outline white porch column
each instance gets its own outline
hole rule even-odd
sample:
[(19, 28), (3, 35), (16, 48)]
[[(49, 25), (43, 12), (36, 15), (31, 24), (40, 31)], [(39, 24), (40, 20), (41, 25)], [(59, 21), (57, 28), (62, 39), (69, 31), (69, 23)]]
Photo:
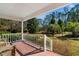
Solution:
[(46, 35), (44, 35), (44, 52), (46, 52)]
[(21, 23), (21, 29), (22, 41), (23, 39), (23, 20)]

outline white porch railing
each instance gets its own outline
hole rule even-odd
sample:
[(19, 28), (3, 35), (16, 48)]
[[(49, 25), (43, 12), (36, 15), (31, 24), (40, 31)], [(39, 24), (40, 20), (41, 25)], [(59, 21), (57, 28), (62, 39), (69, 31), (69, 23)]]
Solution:
[(45, 35), (41, 34), (24, 34), (24, 40), (28, 40), (35, 44), (39, 45), (42, 49), (43, 48), (44, 51), (49, 50), (49, 51), (53, 51), (53, 40), (52, 40)]
[(49, 50), (49, 51), (53, 51), (53, 40), (50, 39), (50, 38), (45, 35), (44, 36), (44, 51)]
[(41, 48), (43, 49), (44, 45), (44, 36), (41, 34), (24, 34), (23, 38), (24, 37), (23, 39), (27, 41), (29, 41), (35, 44)]
[(10, 33), (12, 34), (2, 34), (0, 35), (0, 39), (5, 41), (7, 45), (9, 43), (16, 42), (17, 40), (21, 40), (21, 34), (19, 33), (14, 34), (16, 33), (14, 33)]
[[(52, 40), (45, 35), (41, 34), (23, 34), (23, 39), (26, 40), (27, 40), (37, 45), (39, 45), (43, 50), (44, 48), (44, 51), (48, 50), (53, 51), (53, 45)], [(6, 43), (6, 44), (10, 43), (8, 44), (15, 42), (19, 40), (22, 40), (21, 33), (11, 33), (9, 34), (2, 34), (0, 35), (0, 39), (4, 40)]]

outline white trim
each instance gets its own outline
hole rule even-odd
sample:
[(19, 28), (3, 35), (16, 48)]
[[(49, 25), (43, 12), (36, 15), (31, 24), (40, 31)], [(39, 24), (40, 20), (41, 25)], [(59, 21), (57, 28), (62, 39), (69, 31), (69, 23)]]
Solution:
[(45, 53), (47, 49), (46, 48), (46, 35), (44, 35), (44, 51)]
[(50, 40), (50, 50), (53, 51), (53, 40)]
[(21, 30), (22, 40), (24, 40), (23, 37), (23, 20), (21, 23)]

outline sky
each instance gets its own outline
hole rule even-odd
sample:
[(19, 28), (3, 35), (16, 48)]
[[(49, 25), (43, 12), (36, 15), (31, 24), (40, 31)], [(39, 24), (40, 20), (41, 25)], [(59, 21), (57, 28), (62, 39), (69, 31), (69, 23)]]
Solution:
[[(46, 16), (47, 15), (53, 12), (58, 11), (63, 12), (63, 8), (59, 8), (59, 9), (53, 11), (53, 10), (47, 12), (37, 17), (39, 19), (45, 20), (44, 19)], [(69, 7), (70, 9), (76, 5), (74, 2), (73, 4), (71, 4), (65, 7)]]

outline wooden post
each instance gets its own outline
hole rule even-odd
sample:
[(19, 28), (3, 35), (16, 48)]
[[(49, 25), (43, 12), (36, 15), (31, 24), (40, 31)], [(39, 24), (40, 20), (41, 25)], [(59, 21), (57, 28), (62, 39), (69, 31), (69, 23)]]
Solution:
[(14, 45), (11, 51), (11, 55), (14, 56), (15, 56), (15, 45)]

